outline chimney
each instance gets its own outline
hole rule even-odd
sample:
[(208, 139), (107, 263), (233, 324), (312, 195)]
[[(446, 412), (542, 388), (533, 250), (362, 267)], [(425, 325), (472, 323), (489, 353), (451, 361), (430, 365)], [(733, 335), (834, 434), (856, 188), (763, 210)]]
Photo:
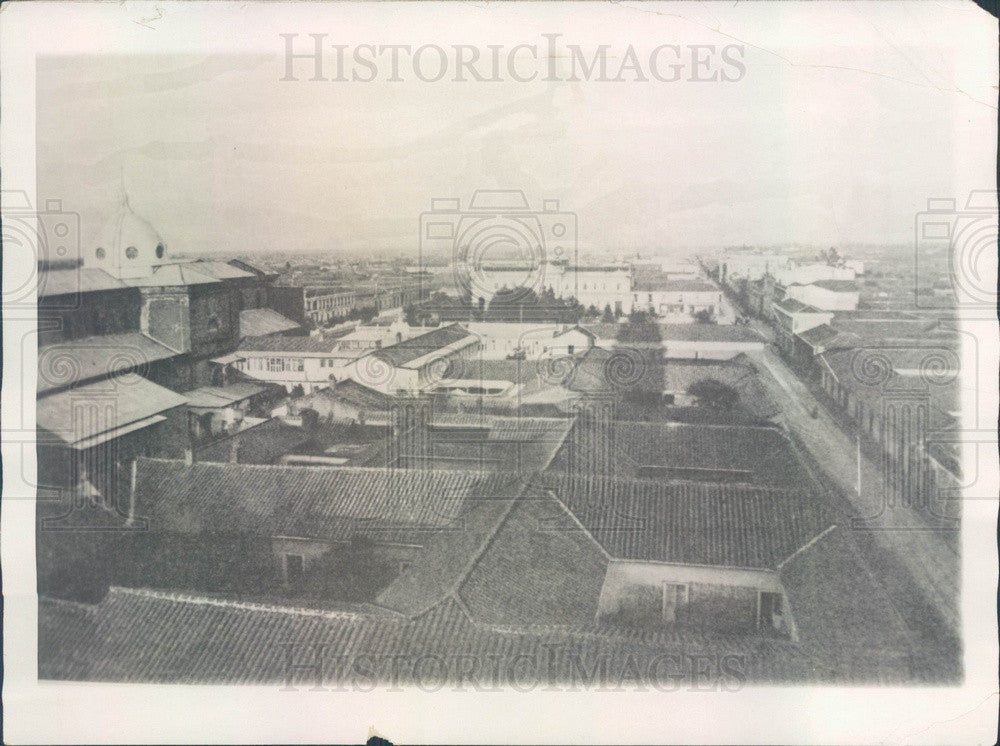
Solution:
[(192, 466), (194, 461), (193, 454), (193, 450), (190, 448), (186, 448), (184, 451), (184, 463), (188, 466)]
[(233, 464), (237, 464), (240, 445), (238, 437), (234, 437), (230, 440), (229, 457), (229, 463)]

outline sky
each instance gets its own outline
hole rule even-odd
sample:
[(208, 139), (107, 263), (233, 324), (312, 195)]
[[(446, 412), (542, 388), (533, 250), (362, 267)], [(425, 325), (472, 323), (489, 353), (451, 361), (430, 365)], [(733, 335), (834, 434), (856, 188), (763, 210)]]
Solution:
[[(522, 189), (535, 209), (551, 198), (577, 216), (581, 252), (664, 254), (729, 245), (911, 243), (915, 216), (931, 197), (960, 197), (972, 189), (995, 188), (996, 98), (996, 22), (968, 3), (750, 4), (707, 3), (700, 6), (578, 5), (572, 13), (550, 8), (532, 18), (490, 7), (440, 9), (436, 18), (411, 9), (379, 18), (383, 6), (326, 6), (321, 23), (274, 29), (273, 43), (234, 53), (206, 39), (201, 53), (166, 54), (151, 43), (147, 54), (94, 54), (39, 58), (37, 69), (37, 171), (39, 200), (56, 198), (81, 217), (83, 242), (92, 240), (125, 188), (132, 206), (158, 229), (172, 250), (192, 253), (261, 254), (276, 251), (416, 253), (420, 216), (437, 196), (459, 198), (464, 208), (475, 189)], [(561, 42), (589, 51), (609, 44), (609, 60), (620, 60), (630, 44), (642, 61), (658, 44), (723, 46), (740, 45), (744, 74), (732, 82), (597, 82), (423, 82), (407, 69), (403, 82), (388, 82), (384, 60), (376, 82), (309, 81), (310, 63), (296, 62), (299, 81), (282, 81), (286, 64), (280, 31), (299, 33), (300, 50), (309, 51), (308, 32), (328, 33), (327, 44), (395, 43), (490, 44), (544, 43), (541, 33), (562, 33)]]

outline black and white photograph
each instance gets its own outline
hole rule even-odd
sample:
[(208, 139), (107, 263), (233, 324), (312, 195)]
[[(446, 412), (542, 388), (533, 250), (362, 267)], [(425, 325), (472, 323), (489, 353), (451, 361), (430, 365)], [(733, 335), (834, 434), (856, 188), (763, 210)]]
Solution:
[(6, 742), (411, 742), (994, 743), (997, 725), (997, 18), (975, 2), (627, 3), (13, 3), (0, 13), (3, 85), (3, 535)]

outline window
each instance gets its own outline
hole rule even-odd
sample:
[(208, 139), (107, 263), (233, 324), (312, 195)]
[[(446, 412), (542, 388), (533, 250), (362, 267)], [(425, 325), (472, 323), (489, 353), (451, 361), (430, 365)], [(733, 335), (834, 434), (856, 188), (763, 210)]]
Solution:
[(569, 356), (574, 354), (575, 346), (571, 344), (569, 345), (568, 346), (568, 352)]
[(285, 569), (286, 581), (290, 583), (295, 582), (301, 578), (304, 572), (304, 556), (296, 554), (285, 554)]
[(137, 258), (138, 254), (137, 248), (133, 246), (130, 246), (126, 248), (125, 254), (127, 258), (131, 260)]
[(687, 604), (688, 596), (688, 585), (665, 582), (663, 585), (663, 601), (662, 610), (663, 622), (669, 624), (676, 623), (678, 611)]
[(106, 255), (105, 249), (101, 247), (98, 247), (95, 252), (96, 259), (104, 259)]
[(164, 244), (160, 243), (156, 245), (155, 254), (157, 258), (163, 258), (165, 251)]
[(767, 592), (759, 592), (757, 627), (763, 631), (771, 631), (780, 630), (784, 627), (783, 612), (783, 598), (781, 593)]

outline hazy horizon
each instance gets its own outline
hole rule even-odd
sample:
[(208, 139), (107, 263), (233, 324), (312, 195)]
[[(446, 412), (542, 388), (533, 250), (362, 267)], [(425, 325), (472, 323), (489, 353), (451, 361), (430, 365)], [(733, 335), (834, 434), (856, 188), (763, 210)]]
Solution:
[[(971, 20), (941, 6), (874, 4), (848, 6), (855, 16), (848, 24), (823, 4), (729, 10), (712, 5), (723, 20), (739, 20), (740, 38), (684, 18), (650, 15), (648, 38), (624, 38), (609, 26), (605, 39), (567, 15), (539, 28), (565, 32), (565, 41), (647, 49), (656, 44), (742, 44), (746, 73), (739, 81), (724, 83), (543, 83), (309, 82), (302, 62), (299, 82), (279, 81), (286, 67), (279, 38), (271, 55), (45, 57), (38, 60), (37, 120), (38, 200), (62, 199), (63, 209), (80, 213), (84, 245), (96, 234), (126, 187), (131, 205), (158, 229), (172, 250), (198, 254), (265, 254), (271, 252), (414, 252), (418, 249), (418, 219), (434, 197), (458, 197), (465, 207), (475, 188), (523, 189), (535, 209), (551, 198), (578, 217), (580, 252), (684, 254), (729, 245), (847, 246), (910, 243), (914, 217), (931, 197), (956, 197), (961, 205), (968, 190), (992, 187), (993, 171), (977, 164), (979, 183), (957, 183), (956, 164), (970, 160), (960, 133), (995, 128), (995, 108), (966, 92), (968, 73), (950, 67), (955, 52), (933, 45), (957, 42)], [(468, 43), (541, 41), (523, 28), (516, 37), (502, 24)], [(375, 39), (435, 40), (431, 28), (408, 30), (398, 23)], [(851, 34), (839, 45), (808, 38), (812, 24)], [(373, 37), (356, 28), (345, 42)]]

